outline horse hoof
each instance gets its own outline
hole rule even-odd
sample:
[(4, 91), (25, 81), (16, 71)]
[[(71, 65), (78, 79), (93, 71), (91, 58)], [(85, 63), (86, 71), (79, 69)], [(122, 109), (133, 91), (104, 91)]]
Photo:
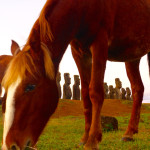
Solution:
[(97, 143), (97, 145), (90, 147), (92, 146), (89, 147), (85, 145), (84, 148), (84, 150), (99, 150), (99, 145)]
[(79, 148), (85, 145), (85, 143), (84, 142), (80, 142), (76, 147), (77, 148)]
[(99, 150), (99, 148), (88, 148), (84, 147), (84, 150)]
[(122, 140), (123, 141), (125, 142), (134, 141), (134, 139), (130, 137), (123, 137)]

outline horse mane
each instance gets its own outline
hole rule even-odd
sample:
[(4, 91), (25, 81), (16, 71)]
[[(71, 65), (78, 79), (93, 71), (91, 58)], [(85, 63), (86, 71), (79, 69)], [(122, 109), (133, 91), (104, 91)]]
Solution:
[[(18, 76), (22, 79), (23, 79), (26, 77), (26, 73), (24, 72), (28, 71), (35, 79), (35, 72), (38, 73), (39, 73), (37, 68), (35, 64), (34, 63), (33, 59), (29, 53), (27, 52), (30, 50), (30, 46), (28, 41), (27, 43), (21, 52), (20, 52), (15, 56), (14, 57), (8, 66), (6, 72), (2, 81), (2, 86), (7, 90), (10, 85), (15, 81), (17, 80)], [(38, 21), (39, 21), (40, 29), (40, 38), (42, 42), (44, 39), (52, 41), (54, 37), (53, 36), (50, 25), (47, 20), (46, 16), (49, 12), (50, 9), (51, 11), (57, 2), (56, 0), (47, 0), (42, 10), (41, 11)], [(47, 76), (51, 79), (54, 79), (55, 75), (54, 67), (49, 50), (45, 44), (41, 42), (41, 48), (43, 51), (45, 72)], [(29, 40), (32, 35), (31, 32), (28, 39), (29, 42)], [(34, 73), (33, 74), (33, 69), (34, 71)]]
[(55, 77), (55, 73), (53, 61), (52, 61), (50, 52), (48, 48), (45, 44), (41, 42), (41, 49), (43, 50), (44, 60), (45, 72), (47, 76), (51, 79), (54, 79)]
[[(5, 89), (7, 92), (8, 87), (16, 81), (19, 76), (22, 80), (25, 78), (26, 78), (26, 71), (29, 72), (32, 77), (36, 78), (36, 73), (39, 74), (39, 71), (32, 58), (29, 52), (30, 48), (30, 46), (28, 45), (24, 47), (22, 51), (21, 51), (15, 56), (14, 57), (8, 66), (8, 67), (5, 73), (4, 77), (2, 81), (2, 85)], [(43, 50), (44, 62), (45, 72), (46, 76), (50, 78), (50, 79), (54, 79), (55, 75), (54, 70), (54, 66), (48, 49), (46, 45), (42, 43), (41, 44), (41, 49)]]
[(41, 39), (45, 38), (43, 39), (48, 38), (51, 42), (54, 38), (51, 30), (50, 24), (49, 24), (47, 19), (46, 16), (49, 10), (53, 9), (54, 6), (56, 1), (54, 0), (47, 0), (42, 10), (41, 11), (39, 18), (40, 30), (40, 37)]

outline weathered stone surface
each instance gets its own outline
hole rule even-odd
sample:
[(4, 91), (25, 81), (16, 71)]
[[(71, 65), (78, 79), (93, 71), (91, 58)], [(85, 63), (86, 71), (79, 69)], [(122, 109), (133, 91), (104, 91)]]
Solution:
[(121, 90), (121, 98), (122, 100), (126, 100), (126, 91), (123, 87)]
[(101, 116), (101, 120), (102, 128), (103, 131), (117, 131), (118, 129), (118, 121), (115, 117), (107, 116)]
[[(56, 80), (58, 88), (59, 96), (59, 98), (67, 99), (71, 99), (78, 100), (82, 99), (82, 95), (80, 87), (80, 80), (78, 75), (74, 75), (74, 85), (72, 87), (72, 91), (70, 87), (71, 81), (70, 74), (68, 73), (64, 73), (64, 76), (65, 82), (63, 86), (63, 93), (62, 92), (60, 83), (61, 79), (61, 74), (62, 73), (58, 72)], [(114, 89), (113, 85), (108, 85), (105, 81), (104, 84), (104, 98), (107, 99), (116, 99), (129, 100), (133, 100), (133, 99), (130, 88), (128, 86), (125, 90), (125, 88), (122, 88), (122, 83), (119, 78), (115, 78), (115, 83), (116, 85)], [(63, 94), (63, 98), (62, 95)]]
[(80, 100), (80, 86), (79, 88), (80, 82), (79, 75), (74, 75), (74, 79), (73, 92), (73, 99), (76, 100)]
[(115, 95), (115, 90), (112, 85), (109, 85), (109, 89), (108, 98), (110, 99), (114, 99), (115, 97), (114, 93)]
[(71, 81), (70, 74), (68, 73), (64, 73), (64, 76), (65, 82), (63, 86), (63, 99), (71, 99), (72, 95), (71, 88), (70, 87)]
[(122, 88), (122, 83), (119, 78), (115, 78), (115, 85), (116, 83), (115, 92), (115, 99), (121, 99), (121, 93), (120, 89)]
[(131, 91), (129, 87), (126, 88), (126, 94), (127, 92), (126, 96), (126, 100), (131, 100)]
[(108, 91), (108, 86), (106, 82), (104, 84), (104, 98), (107, 99), (109, 98)]

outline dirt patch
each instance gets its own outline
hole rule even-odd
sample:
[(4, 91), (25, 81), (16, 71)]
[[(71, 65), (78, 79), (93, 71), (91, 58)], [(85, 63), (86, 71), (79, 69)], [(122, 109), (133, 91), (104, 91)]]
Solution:
[[(107, 116), (125, 116), (131, 113), (132, 106), (132, 102), (123, 102), (122, 100), (118, 100), (106, 99), (104, 102), (102, 109), (102, 115)], [(70, 116), (68, 115), (76, 116), (80, 116), (84, 114), (83, 111), (83, 106), (82, 101), (74, 100), (64, 100), (60, 99), (56, 112), (54, 113), (52, 117), (57, 118), (55, 117)], [(141, 112), (144, 113), (150, 113), (150, 109), (146, 109), (146, 108), (142, 106), (142, 108)]]

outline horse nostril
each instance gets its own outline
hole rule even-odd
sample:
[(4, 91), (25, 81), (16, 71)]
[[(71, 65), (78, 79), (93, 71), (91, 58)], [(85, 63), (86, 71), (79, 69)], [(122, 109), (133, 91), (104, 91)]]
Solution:
[(20, 150), (20, 148), (16, 145), (12, 145), (10, 149), (11, 150)]
[(31, 145), (31, 141), (28, 141), (27, 144), (27, 146), (30, 146)]
[(17, 150), (16, 146), (14, 145), (12, 146), (11, 146), (10, 150)]

